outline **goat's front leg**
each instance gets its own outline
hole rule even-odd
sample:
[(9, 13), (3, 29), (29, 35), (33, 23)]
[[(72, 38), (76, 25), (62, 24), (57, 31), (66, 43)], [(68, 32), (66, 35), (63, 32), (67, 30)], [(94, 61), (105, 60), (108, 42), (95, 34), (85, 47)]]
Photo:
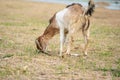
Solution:
[(64, 35), (65, 37), (64, 33), (64, 29), (60, 29), (60, 56), (63, 56), (62, 51), (63, 53), (63, 47), (65, 39)]

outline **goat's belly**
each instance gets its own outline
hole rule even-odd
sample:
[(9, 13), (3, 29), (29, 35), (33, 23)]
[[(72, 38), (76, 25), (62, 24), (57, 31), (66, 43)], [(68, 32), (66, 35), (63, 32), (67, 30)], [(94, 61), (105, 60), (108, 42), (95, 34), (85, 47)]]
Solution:
[(59, 28), (63, 28), (67, 27), (67, 21), (65, 21), (64, 17), (66, 13), (67, 15), (68, 10), (66, 7), (65, 9), (61, 11), (56, 14), (56, 18), (57, 26), (58, 24)]

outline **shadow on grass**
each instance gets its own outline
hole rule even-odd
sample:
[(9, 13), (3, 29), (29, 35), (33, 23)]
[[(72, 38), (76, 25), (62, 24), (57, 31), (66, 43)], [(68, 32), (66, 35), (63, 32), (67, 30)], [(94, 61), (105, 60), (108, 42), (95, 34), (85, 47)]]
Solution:
[(36, 50), (36, 53), (40, 54), (41, 53), (47, 55), (47, 56), (51, 56), (52, 55), (48, 52), (40, 51), (41, 50)]

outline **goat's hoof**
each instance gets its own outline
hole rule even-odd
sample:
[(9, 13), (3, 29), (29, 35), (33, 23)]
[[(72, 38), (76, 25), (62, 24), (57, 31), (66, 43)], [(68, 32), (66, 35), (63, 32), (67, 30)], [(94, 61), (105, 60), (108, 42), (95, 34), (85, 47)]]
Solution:
[(63, 55), (59, 55), (60, 58), (64, 58), (66, 56)]
[(71, 56), (71, 54), (66, 54), (67, 56)]
[(84, 56), (87, 56), (87, 53), (84, 53)]
[(71, 56), (80, 57), (80, 54), (71, 54)]
[(61, 58), (64, 58), (64, 55), (63, 54), (59, 54), (60, 59)]

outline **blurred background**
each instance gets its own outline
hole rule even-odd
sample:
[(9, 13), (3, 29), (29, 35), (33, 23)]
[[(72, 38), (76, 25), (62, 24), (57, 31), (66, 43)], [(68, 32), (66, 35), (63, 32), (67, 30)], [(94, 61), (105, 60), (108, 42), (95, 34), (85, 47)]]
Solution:
[[(95, 0), (93, 1), (97, 3), (97, 6), (103, 6), (109, 9), (112, 9), (117, 10), (115, 9), (120, 10), (120, 0)], [(46, 2), (59, 3), (66, 4), (70, 4), (74, 2), (75, 3), (80, 3), (84, 5), (85, 6), (87, 6), (87, 2), (90, 0), (31, 0), (34, 1), (39, 1)]]

